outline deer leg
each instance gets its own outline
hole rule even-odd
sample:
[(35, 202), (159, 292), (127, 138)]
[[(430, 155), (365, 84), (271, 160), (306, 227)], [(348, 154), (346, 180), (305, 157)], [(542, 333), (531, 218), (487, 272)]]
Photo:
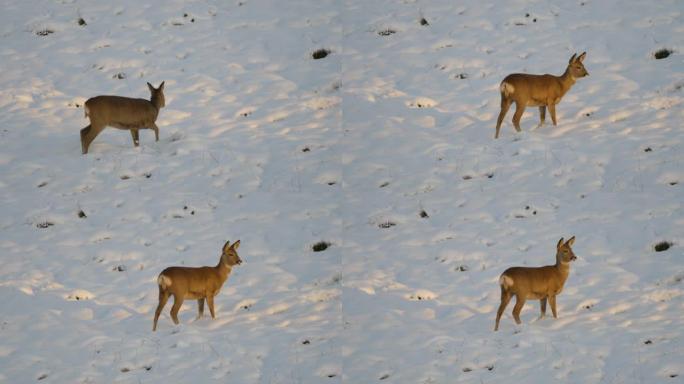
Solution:
[(540, 121), (537, 127), (538, 128), (542, 127), (545, 123), (546, 107), (547, 106), (539, 106), (540, 117)]
[(183, 303), (184, 299), (184, 297), (180, 295), (174, 295), (174, 303), (171, 310), (171, 315), (172, 319), (177, 326), (179, 322), (177, 315)]
[(544, 298), (540, 300), (540, 315), (539, 319), (541, 319), (545, 317), (547, 301), (547, 298)]
[(139, 130), (136, 128), (130, 130), (132, 137), (135, 148), (139, 146)]
[(517, 132), (521, 132), (520, 124), (520, 120), (524, 112), (525, 108), (525, 107), (524, 103), (518, 102), (516, 102), (516, 109), (515, 113), (513, 117), (513, 123), (515, 128)]
[(212, 319), (215, 319), (214, 302), (214, 297), (212, 296), (207, 296), (206, 300), (209, 308)]
[(87, 153), (90, 145), (96, 137), (105, 127), (103, 126), (93, 125), (91, 121), (91, 125), (81, 130), (81, 135), (83, 154)]
[(198, 302), (198, 314), (197, 319), (200, 319), (202, 316), (203, 318), (204, 308), (204, 298), (202, 298), (197, 300)]
[(154, 130), (155, 134), (155, 141), (159, 141), (159, 129), (154, 122), (151, 124), (151, 128)]
[(502, 94), (501, 97), (501, 108), (497, 121), (495, 136), (495, 139), (498, 138), (502, 122), (504, 118), (510, 107), (512, 101), (511, 100), (507, 98)]
[(556, 296), (549, 296), (549, 301), (554, 318), (557, 318), (556, 301)]
[(516, 303), (513, 310), (513, 316), (517, 324), (521, 324), (521, 321), (519, 316), (522, 309), (525, 303), (526, 299), (520, 295), (516, 295)]
[(158, 319), (169, 297), (169, 296), (168, 292), (163, 291), (160, 287), (159, 294), (159, 302), (157, 308), (155, 312), (155, 315), (153, 323), (153, 331), (157, 331), (156, 330)]
[(555, 127), (557, 124), (556, 115), (555, 104), (549, 104), (548, 107), (551, 117), (552, 121)]
[(501, 289), (501, 302), (497, 312), (494, 331), (498, 331), (499, 322), (502, 315), (512, 296), (510, 292), (506, 291), (502, 286)]

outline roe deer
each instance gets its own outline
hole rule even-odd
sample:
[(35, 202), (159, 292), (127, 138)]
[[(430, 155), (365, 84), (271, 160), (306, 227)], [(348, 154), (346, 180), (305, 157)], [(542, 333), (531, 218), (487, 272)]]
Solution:
[(521, 132), (520, 121), (526, 106), (539, 106), (540, 122), (537, 127), (541, 127), (545, 122), (546, 107), (548, 107), (553, 124), (557, 126), (555, 107), (578, 79), (589, 75), (582, 63), (586, 55), (585, 51), (579, 57), (575, 54), (571, 57), (565, 72), (560, 76), (546, 74), (542, 75), (522, 74), (517, 73), (506, 76), (500, 85), (501, 99), (501, 109), (497, 121), (495, 139), (498, 138), (502, 122), (512, 102), (516, 102), (516, 110), (512, 120), (517, 132)]
[(147, 84), (151, 93), (150, 100), (107, 95), (94, 97), (87, 100), (84, 105), (85, 117), (89, 118), (91, 124), (80, 130), (82, 153), (86, 154), (90, 145), (97, 135), (108, 126), (131, 131), (134, 146), (139, 146), (139, 129), (154, 129), (156, 141), (159, 141), (159, 130), (155, 123), (160, 109), (165, 106), (164, 90), (164, 81), (156, 89), (148, 82)]
[(513, 317), (517, 324), (522, 324), (519, 315), (527, 299), (540, 299), (541, 318), (545, 317), (547, 298), (549, 302), (554, 318), (557, 318), (556, 303), (556, 296), (561, 293), (565, 282), (569, 274), (570, 262), (577, 259), (571, 248), (575, 240), (574, 236), (564, 243), (562, 237), (557, 244), (556, 264), (542, 267), (512, 267), (503, 272), (499, 279), (501, 290), (501, 302), (497, 312), (494, 331), (498, 330), (500, 318), (512, 296), (516, 295), (516, 303), (513, 310)]
[(198, 299), (198, 319), (203, 316), (205, 298), (208, 305), (212, 318), (215, 318), (214, 299), (229, 276), (233, 266), (241, 264), (242, 261), (238, 255), (237, 250), (240, 244), (239, 240), (231, 245), (227, 241), (223, 248), (219, 263), (213, 267), (206, 266), (202, 267), (170, 267), (163, 270), (159, 275), (157, 281), (159, 289), (159, 302), (155, 314), (152, 331), (156, 330), (158, 318), (170, 295), (174, 295), (174, 303), (170, 313), (174, 324), (180, 324), (177, 315), (185, 299)]

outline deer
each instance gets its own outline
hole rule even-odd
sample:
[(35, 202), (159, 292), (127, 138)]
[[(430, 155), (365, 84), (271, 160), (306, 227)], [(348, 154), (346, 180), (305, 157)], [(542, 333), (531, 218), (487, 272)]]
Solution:
[(158, 319), (170, 295), (174, 296), (174, 302), (170, 312), (173, 322), (177, 325), (179, 324), (178, 313), (185, 299), (196, 299), (198, 303), (198, 314), (196, 321), (204, 315), (204, 301), (208, 304), (212, 319), (215, 319), (214, 299), (228, 278), (234, 266), (243, 263), (237, 252), (240, 245), (240, 239), (231, 245), (228, 240), (223, 247), (219, 262), (216, 266), (190, 267), (171, 266), (165, 269), (158, 275), (157, 282), (159, 290), (159, 301), (155, 313), (152, 331), (156, 331)]
[(504, 118), (512, 103), (515, 102), (516, 108), (512, 121), (516, 131), (521, 133), (520, 120), (527, 106), (539, 106), (540, 122), (536, 128), (542, 127), (545, 123), (546, 108), (548, 108), (553, 124), (557, 126), (556, 111), (556, 106), (575, 83), (577, 79), (590, 75), (582, 63), (586, 56), (586, 51), (577, 56), (576, 52), (570, 59), (565, 72), (559, 76), (547, 74), (541, 75), (516, 73), (506, 76), (500, 84), (501, 104), (496, 126), (495, 139), (499, 137), (501, 125)]
[(521, 325), (520, 313), (527, 299), (540, 299), (540, 319), (545, 318), (547, 299), (550, 305), (554, 318), (557, 318), (556, 298), (562, 291), (569, 274), (571, 262), (577, 259), (571, 248), (575, 240), (575, 235), (565, 243), (563, 237), (557, 242), (556, 264), (539, 267), (510, 267), (500, 275), (499, 282), (501, 290), (501, 301), (497, 313), (494, 331), (498, 330), (501, 317), (512, 296), (516, 295), (516, 303), (512, 312), (515, 322)]
[(95, 138), (100, 133), (108, 126), (124, 130), (130, 130), (135, 148), (139, 146), (139, 129), (153, 129), (155, 133), (155, 139), (159, 142), (159, 129), (155, 123), (161, 108), (165, 106), (164, 87), (163, 81), (157, 89), (148, 82), (147, 85), (151, 93), (150, 100), (107, 95), (96, 96), (87, 100), (84, 105), (84, 113), (91, 123), (80, 131), (80, 135), (83, 154), (87, 154), (90, 145)]

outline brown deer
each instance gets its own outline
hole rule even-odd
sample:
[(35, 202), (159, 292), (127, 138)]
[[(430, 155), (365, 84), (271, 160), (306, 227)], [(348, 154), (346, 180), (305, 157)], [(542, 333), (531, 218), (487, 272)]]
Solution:
[(159, 141), (159, 130), (155, 123), (160, 109), (165, 106), (164, 89), (164, 81), (155, 89), (148, 81), (147, 85), (151, 93), (150, 100), (105, 95), (91, 98), (86, 101), (84, 106), (85, 116), (89, 118), (91, 123), (80, 131), (82, 153), (86, 154), (90, 145), (97, 135), (108, 126), (131, 131), (134, 146), (139, 146), (139, 129), (154, 129), (156, 141)]
[(196, 299), (198, 303), (198, 319), (203, 316), (205, 298), (208, 305), (212, 318), (215, 318), (214, 299), (229, 276), (233, 266), (241, 264), (242, 261), (238, 255), (237, 250), (240, 244), (239, 240), (231, 245), (227, 241), (223, 248), (219, 263), (213, 267), (206, 266), (202, 267), (181, 267), (175, 266), (164, 269), (159, 275), (157, 281), (159, 289), (159, 302), (155, 314), (152, 331), (156, 330), (158, 318), (170, 295), (174, 295), (174, 302), (170, 314), (174, 323), (179, 325), (178, 314), (184, 299)]
[(520, 120), (527, 106), (539, 106), (540, 122), (536, 128), (543, 126), (545, 122), (546, 107), (548, 107), (553, 124), (557, 126), (555, 107), (578, 79), (589, 75), (583, 64), (586, 52), (578, 56), (574, 54), (570, 59), (565, 72), (560, 76), (546, 74), (542, 75), (522, 74), (517, 73), (506, 76), (500, 85), (501, 101), (501, 109), (497, 121), (495, 139), (499, 137), (500, 130), (502, 122), (512, 102), (516, 102), (516, 110), (512, 120), (517, 132), (521, 132), (520, 125)]
[(557, 318), (556, 297), (562, 290), (570, 270), (570, 262), (577, 259), (571, 248), (575, 240), (574, 236), (564, 243), (562, 237), (557, 244), (556, 264), (540, 267), (512, 267), (503, 272), (499, 279), (501, 290), (501, 302), (497, 312), (494, 331), (498, 330), (500, 319), (512, 296), (516, 295), (516, 303), (513, 310), (513, 316), (517, 324), (521, 324), (520, 313), (527, 299), (540, 299), (541, 318), (545, 317), (547, 298), (550, 305), (554, 318)]

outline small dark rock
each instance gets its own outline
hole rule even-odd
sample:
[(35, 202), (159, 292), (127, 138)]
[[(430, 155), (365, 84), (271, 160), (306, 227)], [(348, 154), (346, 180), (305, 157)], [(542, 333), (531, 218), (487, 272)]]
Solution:
[(654, 246), (654, 248), (656, 252), (660, 252), (668, 250), (673, 244), (667, 241), (662, 241)]
[(427, 20), (424, 17), (420, 19), (420, 25), (424, 26), (428, 26), (429, 24)]
[(78, 214), (77, 214), (79, 218), (87, 218), (87, 216), (84, 212), (83, 210), (79, 210)]
[(130, 179), (130, 176), (126, 175), (121, 175), (120, 178), (122, 180), (126, 180)]
[(379, 188), (383, 188), (389, 186), (390, 183), (388, 182), (383, 182), (379, 187)]
[(36, 186), (39, 188), (45, 187), (48, 183), (49, 182), (44, 182), (46, 181), (42, 182)]
[(652, 344), (652, 341), (651, 340), (648, 340), (644, 341), (645, 346), (646, 345), (648, 345)]
[(302, 149), (302, 152), (310, 152), (310, 148), (308, 147), (306, 147)]
[(423, 218), (429, 218), (429, 216), (425, 210), (421, 210), (419, 214), (420, 217)]
[(143, 367), (146, 371), (150, 371), (152, 368), (152, 366), (145, 366)]
[(466, 367), (461, 370), (466, 373), (473, 371), (472, 370), (472, 369), (468, 367)]
[(527, 12), (525, 15), (526, 18), (529, 18), (530, 16), (529, 12), (528, 14)]
[(127, 270), (126, 266), (124, 265), (119, 265), (113, 269), (114, 271), (123, 272)]
[(305, 345), (309, 345), (310, 343), (310, 341), (309, 340), (306, 340), (302, 341), (302, 344)]
[(470, 268), (466, 265), (462, 265), (458, 267), (458, 270), (462, 272), (468, 271), (469, 269)]
[(82, 18), (79, 18), (78, 21), (78, 25), (82, 26), (86, 26), (87, 25), (86, 21)]
[(115, 79), (119, 79), (121, 80), (126, 78), (126, 74), (122, 72), (120, 72), (116, 74), (112, 77)]
[(380, 380), (385, 380), (391, 376), (389, 374), (385, 374), (378, 379)]
[(312, 246), (312, 250), (315, 252), (320, 252), (325, 250), (332, 245), (331, 243), (324, 241), (320, 241)]
[(669, 49), (664, 48), (655, 52), (654, 55), (655, 59), (663, 59), (669, 57), (673, 52), (673, 51)]
[(43, 380), (49, 376), (47, 374), (43, 374), (41, 375), (36, 379), (39, 381)]
[(326, 49), (318, 49), (312, 53), (312, 58), (316, 60), (325, 58), (326, 57), (331, 53), (331, 51)]
[(652, 152), (652, 148), (648, 147), (644, 149), (644, 152)]
[(534, 18), (533, 21), (534, 22), (536, 23), (537, 22), (537, 18)]

